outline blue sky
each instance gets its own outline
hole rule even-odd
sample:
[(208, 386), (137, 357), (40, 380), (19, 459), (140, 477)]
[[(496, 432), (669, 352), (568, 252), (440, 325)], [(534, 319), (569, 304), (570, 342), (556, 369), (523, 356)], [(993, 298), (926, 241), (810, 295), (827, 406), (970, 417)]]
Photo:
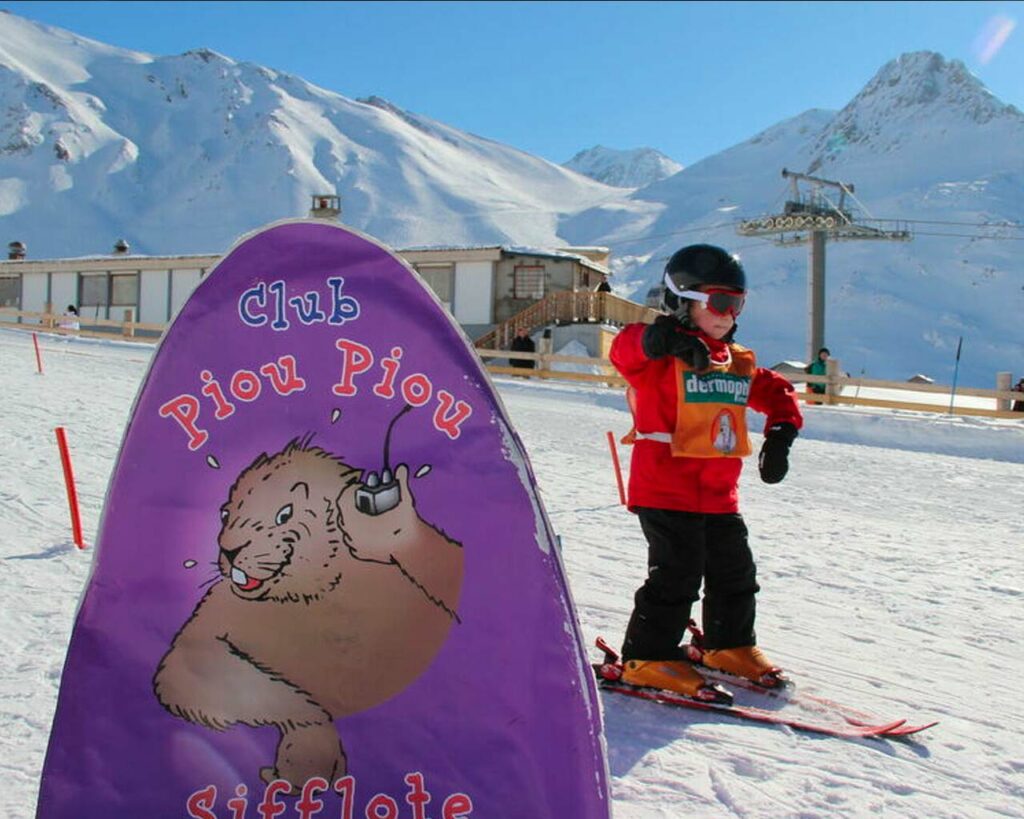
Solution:
[(4, 7), (17, 14), (118, 46), (165, 56), (205, 46), (233, 58), (292, 73), (351, 98), (377, 94), (404, 108), (560, 163), (596, 143), (616, 148), (655, 147), (686, 165), (747, 139), (763, 129), (810, 108), (840, 109), (888, 61), (908, 51), (931, 50), (962, 61), (1002, 100), (1024, 110), (1024, 2), (229, 2), (5, 2)]

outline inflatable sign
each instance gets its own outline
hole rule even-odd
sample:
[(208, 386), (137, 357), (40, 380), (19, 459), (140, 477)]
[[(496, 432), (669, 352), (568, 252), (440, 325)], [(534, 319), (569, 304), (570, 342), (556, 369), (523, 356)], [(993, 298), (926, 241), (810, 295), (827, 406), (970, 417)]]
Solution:
[(198, 287), (166, 333), (140, 390), (111, 479), (91, 575), (71, 638), (40, 788), (37, 817), (194, 817), (204, 819), (331, 816), (346, 819), (608, 817), (609, 803), (598, 703), (557, 550), (524, 451), (475, 352), (436, 298), (410, 267), (374, 241), (331, 222), (301, 220), (275, 224), (241, 240)]

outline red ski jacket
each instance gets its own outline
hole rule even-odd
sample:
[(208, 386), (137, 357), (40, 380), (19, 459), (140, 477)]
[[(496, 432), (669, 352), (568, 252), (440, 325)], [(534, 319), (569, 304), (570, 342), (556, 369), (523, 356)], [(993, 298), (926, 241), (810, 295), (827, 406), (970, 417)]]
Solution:
[[(619, 332), (610, 349), (610, 361), (635, 391), (634, 424), (639, 436), (634, 444), (629, 478), (628, 503), (630, 510), (641, 507), (719, 514), (738, 512), (738, 483), (743, 458), (733, 456), (703, 457), (672, 456), (670, 442), (642, 437), (653, 433), (663, 439), (677, 431), (677, 419), (681, 424), (686, 415), (680, 411), (677, 359), (671, 356), (651, 360), (643, 352), (641, 339), (647, 324), (631, 324)], [(786, 379), (768, 368), (755, 367), (745, 405), (767, 416), (765, 428), (780, 422), (791, 423), (798, 429), (802, 426), (802, 418), (793, 387)], [(743, 350), (739, 345), (730, 345), (735, 350)], [(693, 372), (684, 363), (683, 370)]]

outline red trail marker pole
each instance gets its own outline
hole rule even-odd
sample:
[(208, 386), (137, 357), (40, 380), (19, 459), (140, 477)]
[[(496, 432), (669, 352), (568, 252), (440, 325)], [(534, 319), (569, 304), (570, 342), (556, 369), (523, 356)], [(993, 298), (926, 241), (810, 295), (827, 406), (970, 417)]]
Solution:
[(32, 334), (37, 364), (37, 370), (38, 374), (43, 374), (43, 368), (40, 349), (37, 336), (37, 333), (33, 332)]
[(55, 430), (61, 458), (69, 505), (72, 527), (73, 541), (79, 549), (84, 549), (85, 545), (83, 537), (77, 494), (65, 431), (63, 427), (57, 427)]
[(615, 439), (612, 431), (607, 431), (607, 437), (613, 462), (616, 477), (619, 496), (621, 505), (626, 505), (626, 500), (620, 463), (617, 450)]

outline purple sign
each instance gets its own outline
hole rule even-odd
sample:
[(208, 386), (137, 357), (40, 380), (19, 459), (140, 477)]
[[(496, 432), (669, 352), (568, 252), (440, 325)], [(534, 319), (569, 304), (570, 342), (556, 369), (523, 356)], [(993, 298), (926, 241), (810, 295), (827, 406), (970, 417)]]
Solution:
[(40, 788), (38, 818), (124, 817), (416, 819), (608, 817), (607, 775), (596, 694), (555, 543), (523, 448), (477, 356), (442, 306), (408, 266), (376, 242), (335, 224), (302, 220), (275, 224), (240, 241), (196, 290), (162, 340), (135, 404), (109, 488), (93, 568), (70, 642)]

